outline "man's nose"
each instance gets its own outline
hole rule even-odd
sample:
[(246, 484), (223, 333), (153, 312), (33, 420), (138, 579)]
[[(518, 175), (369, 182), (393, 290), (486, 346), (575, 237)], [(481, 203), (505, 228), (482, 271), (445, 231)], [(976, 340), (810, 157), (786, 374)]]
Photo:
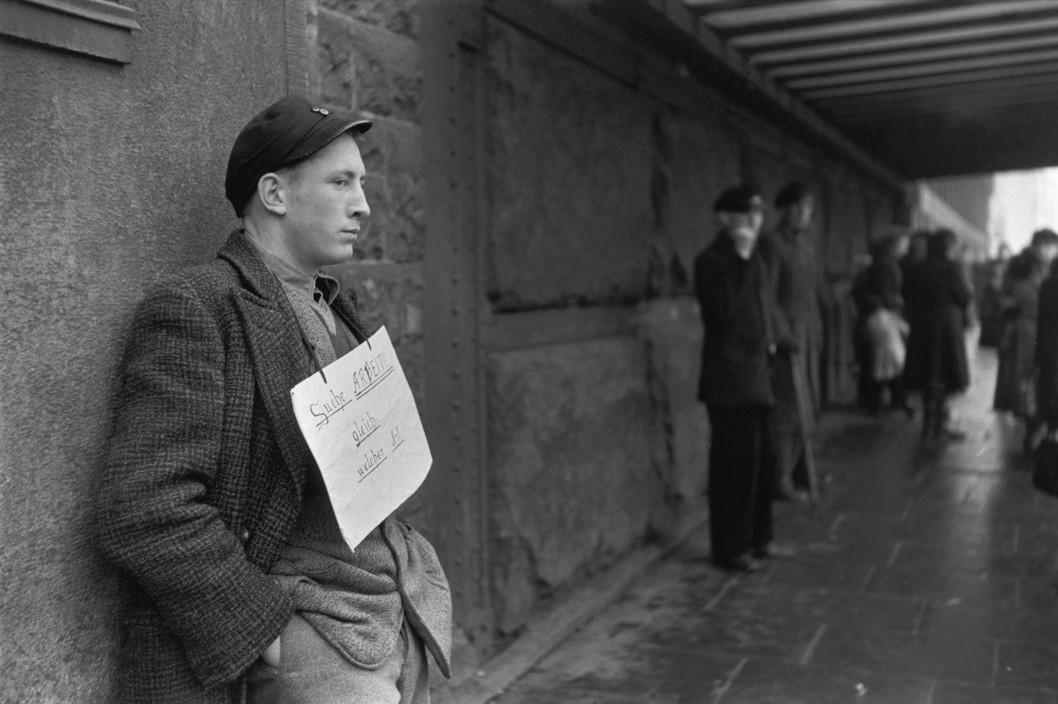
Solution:
[(351, 216), (358, 218), (365, 218), (369, 216), (371, 211), (365, 194), (361, 190), (358, 195), (353, 200), (351, 204)]

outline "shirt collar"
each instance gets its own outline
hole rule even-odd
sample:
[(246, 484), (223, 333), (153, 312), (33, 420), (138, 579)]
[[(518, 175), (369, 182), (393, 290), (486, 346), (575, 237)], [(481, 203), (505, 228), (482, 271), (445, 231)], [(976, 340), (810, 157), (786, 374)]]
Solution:
[(315, 300), (315, 291), (319, 290), (327, 304), (331, 304), (338, 295), (340, 288), (338, 280), (319, 271), (312, 273), (306, 271), (293, 262), (289, 261), (264, 245), (247, 232), (247, 239), (254, 247), (266, 265), (276, 276), (280, 281), (306, 294), (310, 300)]

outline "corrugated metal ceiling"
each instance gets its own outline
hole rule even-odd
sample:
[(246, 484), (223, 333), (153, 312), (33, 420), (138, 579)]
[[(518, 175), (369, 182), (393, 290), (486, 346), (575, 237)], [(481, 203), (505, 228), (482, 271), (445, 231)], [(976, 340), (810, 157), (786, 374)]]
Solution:
[(611, 19), (619, 19), (671, 55), (738, 96), (761, 102), (821, 134), (833, 129), (903, 178), (975, 173), (1058, 165), (1058, 0), (946, 1), (918, 0), (600, 0), (599, 9)]

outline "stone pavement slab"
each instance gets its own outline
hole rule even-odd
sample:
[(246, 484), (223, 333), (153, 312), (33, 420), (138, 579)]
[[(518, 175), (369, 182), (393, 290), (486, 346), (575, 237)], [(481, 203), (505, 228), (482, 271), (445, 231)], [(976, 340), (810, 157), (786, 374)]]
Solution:
[(771, 561), (763, 573), (733, 576), (709, 564), (708, 538), (703, 528), (633, 581), (612, 604), (580, 628), (493, 701), (497, 704), (770, 703), (986, 704), (1058, 702), (1058, 501), (1032, 490), (1017, 424), (990, 411), (994, 358), (984, 350), (975, 359), (975, 387), (956, 404), (957, 419), (970, 435), (963, 442), (920, 442), (918, 423), (896, 414), (872, 419), (852, 411), (828, 413), (820, 431), (818, 449), (824, 500), (820, 506), (777, 504), (777, 534), (799, 550), (793, 558)]

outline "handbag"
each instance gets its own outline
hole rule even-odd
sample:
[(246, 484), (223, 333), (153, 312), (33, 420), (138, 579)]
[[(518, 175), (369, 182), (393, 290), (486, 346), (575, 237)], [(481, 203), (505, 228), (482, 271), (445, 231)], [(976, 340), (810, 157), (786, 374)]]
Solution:
[(1058, 497), (1058, 441), (1050, 434), (1043, 441), (1036, 450), (1035, 461), (1032, 471), (1032, 483), (1037, 490), (1052, 496)]

